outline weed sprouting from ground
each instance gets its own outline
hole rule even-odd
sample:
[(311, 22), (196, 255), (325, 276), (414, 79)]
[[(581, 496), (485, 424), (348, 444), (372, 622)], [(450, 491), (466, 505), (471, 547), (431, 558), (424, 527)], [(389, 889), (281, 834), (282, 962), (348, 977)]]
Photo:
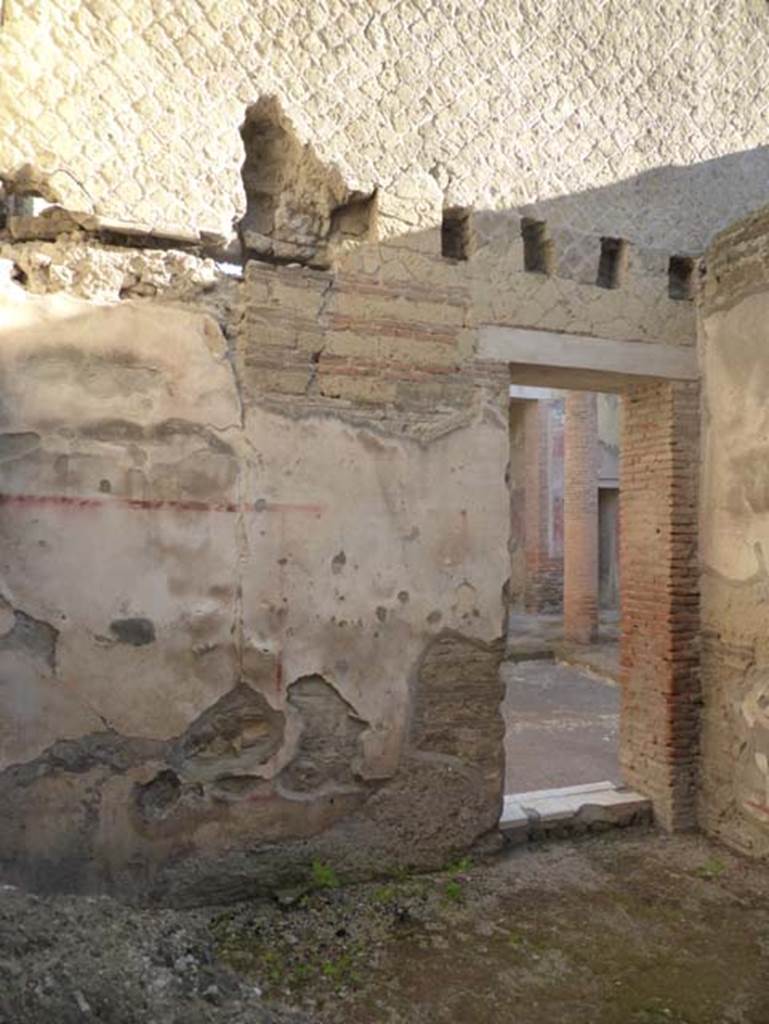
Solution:
[(444, 885), (444, 896), (451, 902), (461, 902), (464, 898), (464, 890), (461, 882), (455, 879), (451, 879)]
[(317, 889), (335, 889), (339, 887), (340, 881), (336, 873), (332, 867), (324, 862), (314, 860), (312, 866), (312, 879), (313, 887)]
[(289, 997), (313, 999), (325, 993), (341, 996), (355, 992), (372, 970), (382, 949), (394, 940), (398, 942), (421, 936), (427, 920), (434, 921), (446, 899), (464, 900), (464, 877), (461, 873), (469, 864), (465, 859), (449, 866), (448, 881), (445, 874), (414, 876), (407, 870), (377, 886), (343, 886), (333, 869), (326, 862), (314, 861), (305, 889), (279, 894), (274, 901), (267, 900), (221, 913), (211, 921), (217, 959), (255, 981), (268, 998), (283, 999)]
[(373, 898), (378, 903), (389, 903), (395, 898), (396, 890), (394, 886), (390, 885), (385, 885), (375, 890)]
[(473, 864), (469, 857), (464, 857), (459, 860), (448, 865), (445, 870), (449, 877), (443, 888), (443, 893), (446, 900), (455, 903), (464, 901), (466, 893), (467, 873)]
[(695, 876), (708, 880), (718, 879), (726, 869), (726, 865), (718, 857), (710, 857), (701, 865), (692, 872)]

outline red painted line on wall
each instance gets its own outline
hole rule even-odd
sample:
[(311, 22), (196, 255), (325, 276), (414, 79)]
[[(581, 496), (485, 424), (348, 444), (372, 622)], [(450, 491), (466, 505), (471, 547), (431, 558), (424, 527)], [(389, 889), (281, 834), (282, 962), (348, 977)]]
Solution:
[(236, 512), (240, 510), (238, 504), (229, 502), (221, 503), (208, 503), (200, 501), (185, 500), (141, 499), (119, 498), (112, 503), (136, 510), (148, 510), (153, 511), (169, 509), (185, 511), (203, 512), (207, 511), (226, 512)]
[(0, 506), (87, 509), (118, 507), (141, 511), (215, 512), (226, 513), (253, 512), (292, 512), (320, 516), (324, 510), (324, 506), (319, 504), (301, 504), (261, 501), (244, 503), (228, 502), (212, 503), (194, 500), (138, 499), (117, 496), (101, 498), (59, 495), (9, 494), (0, 492)]
[(63, 505), (80, 508), (97, 508), (105, 503), (100, 499), (79, 497), (33, 495), (23, 494), (12, 495), (6, 494), (0, 494), (0, 505), (33, 506), (48, 506)]

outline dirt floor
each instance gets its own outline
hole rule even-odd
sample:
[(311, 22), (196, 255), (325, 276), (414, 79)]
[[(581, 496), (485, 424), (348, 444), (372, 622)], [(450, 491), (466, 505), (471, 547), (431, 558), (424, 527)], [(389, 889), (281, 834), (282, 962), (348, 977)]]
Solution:
[(299, 1022), (321, 1024), (671, 1024), (767, 1024), (769, 1020), (769, 872), (767, 865), (746, 861), (698, 837), (667, 837), (651, 832), (624, 831), (544, 846), (524, 847), (484, 864), (455, 863), (439, 874), (397, 878), (343, 889), (328, 866), (317, 864), (305, 890), (283, 893), (275, 899), (204, 911), (132, 911), (107, 899), (35, 898), (11, 889), (0, 890), (0, 1021), (4, 1024), (71, 1024), (97, 1021), (112, 1024), (170, 1024)]
[(542, 789), (603, 781), (619, 782), (621, 778), (618, 760), (618, 741), (620, 689), (615, 683), (589, 674), (577, 668), (542, 660), (503, 663), (502, 678), (506, 685), (506, 697), (501, 707), (506, 723), (505, 751), (506, 755), (506, 794)]

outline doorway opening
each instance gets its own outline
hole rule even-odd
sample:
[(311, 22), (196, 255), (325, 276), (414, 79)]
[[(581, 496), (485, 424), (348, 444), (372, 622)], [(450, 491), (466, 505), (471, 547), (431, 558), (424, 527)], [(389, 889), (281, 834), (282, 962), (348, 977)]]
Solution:
[(512, 386), (510, 401), (511, 448), (512, 588), (507, 637), (507, 657), (501, 672), (507, 690), (503, 708), (506, 725), (506, 800), (509, 808), (523, 793), (528, 800), (588, 792), (612, 792), (622, 785), (619, 752), (620, 695), (619, 612), (619, 396)]
[[(501, 671), (507, 675), (507, 788), (501, 828), (542, 819), (554, 808), (533, 801), (549, 783), (558, 816), (612, 802), (646, 808), (665, 829), (691, 828), (696, 822), (697, 733), (700, 698), (698, 642), (699, 588), (697, 529), (698, 389), (695, 381), (651, 378), (636, 383), (600, 369), (586, 373), (510, 363), (513, 376), (510, 405), (511, 576), (509, 589), (508, 658)], [(615, 452), (601, 444), (600, 415), (617, 423)], [(563, 400), (563, 476), (559, 474), (558, 408), (546, 405)], [(575, 386), (617, 393), (620, 397), (607, 404), (588, 391), (552, 391)], [(586, 743), (579, 758), (572, 752), (580, 726)], [(581, 679), (564, 677), (565, 667), (579, 671)], [(608, 454), (620, 470), (607, 471)], [(522, 738), (529, 727), (529, 758)]]

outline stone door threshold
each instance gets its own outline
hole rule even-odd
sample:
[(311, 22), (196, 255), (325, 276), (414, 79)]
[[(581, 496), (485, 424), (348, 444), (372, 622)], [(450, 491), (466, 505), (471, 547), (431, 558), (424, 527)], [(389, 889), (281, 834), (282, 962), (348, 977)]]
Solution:
[(634, 791), (607, 781), (593, 783), (507, 795), (504, 801), (499, 827), (506, 841), (510, 843), (526, 842), (550, 836), (565, 836), (617, 827), (652, 823), (651, 801)]

